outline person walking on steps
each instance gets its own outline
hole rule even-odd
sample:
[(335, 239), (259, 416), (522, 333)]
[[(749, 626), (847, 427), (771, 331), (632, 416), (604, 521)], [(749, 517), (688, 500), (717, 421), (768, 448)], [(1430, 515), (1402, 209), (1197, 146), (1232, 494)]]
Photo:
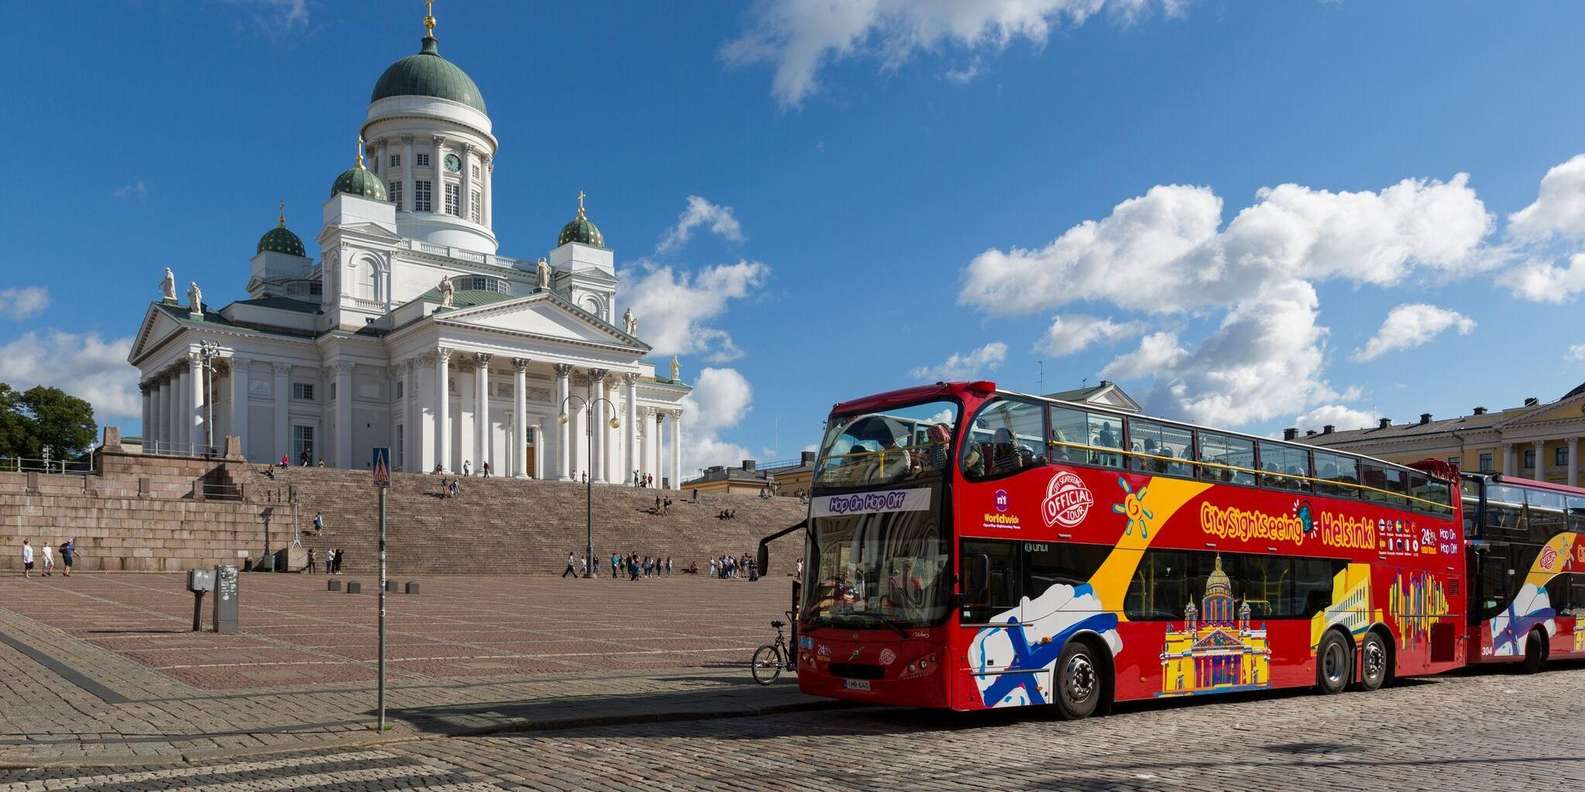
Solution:
[(34, 566), (34, 551), (28, 540), (24, 539), (22, 543), (22, 558), (24, 569), (24, 578), (31, 578), (31, 572)]
[(70, 538), (60, 546), (60, 551), (63, 567), (63, 576), (69, 577), (76, 553), (75, 542), (74, 538)]
[(52, 575), (55, 565), (52, 545), (47, 542), (39, 547), (42, 555), (42, 575), (47, 577)]
[(577, 574), (575, 568), (576, 559), (574, 553), (569, 552), (567, 556), (565, 569), (561, 576), (562, 577), (572, 576), (577, 577)]

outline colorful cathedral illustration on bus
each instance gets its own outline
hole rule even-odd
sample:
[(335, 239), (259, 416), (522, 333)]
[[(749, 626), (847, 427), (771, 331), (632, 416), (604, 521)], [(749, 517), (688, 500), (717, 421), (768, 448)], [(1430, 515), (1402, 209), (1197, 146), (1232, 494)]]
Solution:
[(1187, 605), (1182, 629), (1167, 627), (1161, 657), (1163, 672), (1163, 689), (1159, 696), (1177, 696), (1259, 689), (1270, 686), (1270, 653), (1265, 626), (1251, 627), (1251, 608), (1247, 598), (1241, 603), (1235, 599), (1230, 581), (1218, 554), (1198, 608), (1191, 602)]

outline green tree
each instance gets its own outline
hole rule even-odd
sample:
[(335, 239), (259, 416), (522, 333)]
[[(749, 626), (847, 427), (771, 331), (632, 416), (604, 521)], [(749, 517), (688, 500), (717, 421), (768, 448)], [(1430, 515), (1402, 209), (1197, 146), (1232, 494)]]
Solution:
[[(96, 427), (92, 406), (86, 401), (66, 393), (58, 388), (43, 386), (36, 386), (20, 394), (15, 400), (20, 408), (17, 412), (23, 417), (26, 441), (21, 456), (36, 458), (41, 457), (44, 446), (51, 447), (51, 459), (77, 459), (86, 454), (95, 439)], [(6, 386), (5, 391), (14, 392)]]
[(32, 419), (25, 411), (20, 394), (5, 383), (0, 383), (0, 456), (26, 456), (29, 448), (34, 445), (32, 439)]

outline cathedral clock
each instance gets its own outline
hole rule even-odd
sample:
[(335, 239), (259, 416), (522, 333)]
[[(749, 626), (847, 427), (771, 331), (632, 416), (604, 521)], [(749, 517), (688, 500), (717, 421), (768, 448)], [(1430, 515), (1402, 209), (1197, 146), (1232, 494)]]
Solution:
[(449, 172), (456, 173), (460, 171), (461, 167), (461, 162), (458, 156), (454, 154), (447, 154), (444, 159), (444, 166)]

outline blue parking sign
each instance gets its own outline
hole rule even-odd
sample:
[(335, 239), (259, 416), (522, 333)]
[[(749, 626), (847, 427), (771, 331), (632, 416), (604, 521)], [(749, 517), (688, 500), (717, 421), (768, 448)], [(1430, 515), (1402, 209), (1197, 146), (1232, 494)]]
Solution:
[(389, 486), (390, 478), (390, 460), (389, 448), (383, 447), (374, 447), (372, 451), (372, 464), (373, 480), (376, 486)]

